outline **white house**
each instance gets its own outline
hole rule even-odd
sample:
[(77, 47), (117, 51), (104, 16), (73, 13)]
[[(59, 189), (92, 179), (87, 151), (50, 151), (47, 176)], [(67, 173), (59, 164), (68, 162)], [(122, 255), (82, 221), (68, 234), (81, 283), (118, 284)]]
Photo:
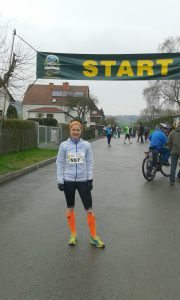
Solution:
[[(89, 97), (89, 86), (71, 86), (67, 81), (61, 85), (54, 85), (52, 82), (47, 85), (43, 85), (35, 84), (33, 86), (29, 86), (24, 96), (22, 104), (23, 106), (23, 119), (34, 118), (52, 118), (56, 119), (58, 123), (68, 124), (73, 118), (77, 116), (76, 112), (70, 109), (69, 105), (72, 101), (78, 97)], [(87, 125), (90, 125), (91, 121), (91, 115), (94, 114), (100, 118), (100, 112), (98, 108), (94, 104), (93, 109), (93, 114), (90, 110), (86, 115), (84, 120), (87, 121)]]
[(5, 115), (6, 117), (7, 111), (7, 110), (9, 106), (10, 103), (14, 103), (15, 102), (12, 96), (9, 91), (5, 91), (5, 89), (4, 88), (0, 88), (0, 118), (4, 117)]

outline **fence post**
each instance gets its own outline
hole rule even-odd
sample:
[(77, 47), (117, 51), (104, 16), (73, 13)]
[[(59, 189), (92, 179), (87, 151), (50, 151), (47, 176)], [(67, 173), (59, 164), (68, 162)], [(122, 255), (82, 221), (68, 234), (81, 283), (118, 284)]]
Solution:
[(45, 142), (47, 146), (47, 126), (45, 126)]
[(37, 137), (37, 147), (39, 147), (39, 123), (37, 122), (35, 122), (36, 129)]
[(59, 145), (63, 140), (63, 134), (62, 125), (59, 125)]

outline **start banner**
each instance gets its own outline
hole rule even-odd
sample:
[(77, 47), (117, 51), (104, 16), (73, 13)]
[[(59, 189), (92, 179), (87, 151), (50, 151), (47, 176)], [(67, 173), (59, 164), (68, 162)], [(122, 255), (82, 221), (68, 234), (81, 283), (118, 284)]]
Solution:
[(67, 54), (43, 52), (37, 52), (37, 68), (36, 72), (37, 78), (45, 79), (49, 78), (54, 79), (83, 80), (155, 80), (175, 80), (180, 79), (180, 53), (164, 53), (142, 54)]

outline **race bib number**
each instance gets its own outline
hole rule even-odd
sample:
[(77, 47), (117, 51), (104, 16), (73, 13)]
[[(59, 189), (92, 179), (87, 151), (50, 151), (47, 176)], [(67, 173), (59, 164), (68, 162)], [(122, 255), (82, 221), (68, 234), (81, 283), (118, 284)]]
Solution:
[(80, 152), (76, 152), (78, 153), (68, 153), (67, 158), (67, 162), (70, 163), (84, 163), (85, 161), (84, 157), (84, 153)]

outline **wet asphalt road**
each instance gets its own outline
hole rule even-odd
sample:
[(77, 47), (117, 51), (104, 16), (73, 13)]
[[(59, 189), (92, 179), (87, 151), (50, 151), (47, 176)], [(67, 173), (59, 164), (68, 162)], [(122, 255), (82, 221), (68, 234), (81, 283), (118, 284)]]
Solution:
[(105, 139), (92, 142), (95, 163), (94, 170), (94, 186), (93, 193), (94, 209), (96, 216), (98, 233), (107, 245), (106, 249), (97, 249), (89, 244), (89, 236), (84, 209), (77, 194), (76, 201), (76, 207), (78, 238), (78, 246), (73, 248), (67, 245), (69, 234), (65, 216), (66, 206), (63, 194), (58, 191), (56, 181), (55, 163), (46, 166), (0, 186), (0, 300), (65, 300), (77, 299), (82, 300), (100, 299), (125, 300), (180, 300), (180, 182), (176, 182), (175, 186), (169, 186), (169, 180), (158, 173), (153, 182), (147, 183), (142, 176), (141, 169), (143, 153), (147, 146), (139, 144), (133, 139), (133, 145), (124, 145), (122, 139), (112, 139), (112, 148), (107, 148)]

